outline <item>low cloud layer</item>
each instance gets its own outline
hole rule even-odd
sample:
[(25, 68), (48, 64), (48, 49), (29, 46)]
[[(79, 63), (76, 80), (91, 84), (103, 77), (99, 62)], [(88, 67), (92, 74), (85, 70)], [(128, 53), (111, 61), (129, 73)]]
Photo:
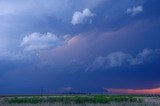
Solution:
[(153, 50), (151, 49), (143, 49), (145, 50), (141, 50), (143, 51), (139, 53), (135, 56), (131, 55), (133, 54), (125, 53), (120, 51), (111, 53), (106, 56), (101, 56), (97, 57), (94, 61), (87, 69), (87, 70), (92, 71), (94, 71), (100, 69), (106, 69), (110, 68), (117, 67), (132, 65), (137, 65), (146, 63), (151, 61), (157, 58), (160, 54), (160, 50), (158, 49)]
[(156, 88), (146, 89), (110, 89), (104, 88), (105, 91), (109, 93), (118, 94), (160, 94), (160, 88)]
[(86, 22), (86, 21), (91, 23), (92, 21), (92, 19), (90, 19), (96, 15), (90, 11), (90, 10), (86, 8), (86, 9), (83, 10), (83, 12), (77, 11), (73, 14), (72, 21), (70, 22), (74, 25), (81, 24), (85, 22)]
[(130, 8), (126, 10), (126, 13), (132, 15), (136, 15), (142, 12), (143, 12), (143, 7), (142, 6), (138, 6), (136, 7)]
[(40, 50), (52, 48), (56, 47), (63, 44), (64, 42), (64, 41), (57, 37), (55, 34), (51, 33), (45, 33), (43, 34), (35, 32), (36, 33), (33, 33), (29, 35), (24, 37), (20, 45), (20, 46), (25, 47), (23, 48), (27, 51)]

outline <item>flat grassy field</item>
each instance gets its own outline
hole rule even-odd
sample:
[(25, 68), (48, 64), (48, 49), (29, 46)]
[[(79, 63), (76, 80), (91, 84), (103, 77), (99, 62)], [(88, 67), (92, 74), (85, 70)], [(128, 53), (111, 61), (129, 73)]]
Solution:
[(160, 106), (160, 98), (158, 97), (149, 97), (141, 96), (123, 95), (55, 95), (53, 96), (20, 96), (2, 97), (0, 99), (0, 106)]

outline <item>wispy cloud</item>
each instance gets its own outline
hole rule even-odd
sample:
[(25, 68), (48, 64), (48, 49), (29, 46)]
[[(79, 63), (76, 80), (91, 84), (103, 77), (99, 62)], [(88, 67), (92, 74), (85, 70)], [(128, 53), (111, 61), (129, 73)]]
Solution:
[(136, 6), (138, 7), (128, 8), (126, 11), (126, 13), (132, 15), (136, 15), (142, 12), (143, 12), (143, 7), (141, 6)]
[(101, 56), (97, 57), (94, 61), (87, 69), (87, 70), (92, 71), (99, 69), (105, 69), (115, 67), (119, 67), (127, 65), (127, 66), (130, 65), (134, 65), (143, 64), (147, 62), (149, 62), (155, 59), (160, 56), (160, 49), (154, 49), (156, 50), (149, 49), (146, 49), (142, 50), (142, 52), (138, 53), (135, 57), (131, 54), (122, 52), (122, 51), (115, 52), (111, 53), (106, 56)]
[(0, 53), (0, 60), (11, 60), (9, 61), (16, 60), (20, 60), (26, 58), (24, 57), (28, 57), (21, 54), (23, 53), (16, 53), (9, 51), (4, 51)]
[(148, 49), (144, 49), (141, 53), (137, 54), (137, 56), (136, 57), (131, 59), (130, 63), (131, 65), (142, 64), (146, 62), (152, 61), (152, 60), (157, 58), (160, 57), (160, 49), (154, 49), (156, 50)]
[(92, 22), (91, 18), (95, 16), (95, 14), (91, 12), (88, 8), (87, 8), (82, 11), (84, 12), (77, 11), (74, 13), (72, 19), (71, 23), (74, 25), (81, 24), (87, 21)]
[(45, 33), (43, 34), (35, 32), (36, 33), (33, 33), (29, 35), (24, 37), (20, 45), (22, 48), (23, 46), (26, 51), (39, 50), (53, 48), (63, 44), (64, 42), (65, 41), (61, 39), (54, 34), (52, 33)]

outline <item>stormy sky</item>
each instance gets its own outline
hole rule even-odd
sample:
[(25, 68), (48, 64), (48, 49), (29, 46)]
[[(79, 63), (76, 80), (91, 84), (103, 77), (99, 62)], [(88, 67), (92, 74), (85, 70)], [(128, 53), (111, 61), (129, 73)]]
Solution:
[(42, 93), (49, 94), (53, 93), (74, 92), (97, 93), (107, 93), (126, 91), (138, 92), (144, 90), (152, 91), (154, 89), (159, 91), (160, 85), (160, 13), (159, 0), (0, 0), (0, 94), (38, 94)]

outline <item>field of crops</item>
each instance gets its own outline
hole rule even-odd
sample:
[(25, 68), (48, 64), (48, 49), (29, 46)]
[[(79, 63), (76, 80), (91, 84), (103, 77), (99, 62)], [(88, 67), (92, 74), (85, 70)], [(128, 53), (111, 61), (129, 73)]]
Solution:
[[(8, 97), (1, 97), (0, 100), (0, 106), (160, 106), (160, 99), (158, 98), (144, 97), (140, 97), (128, 95), (57, 95), (53, 96), (26, 96)], [(149, 101), (151, 102), (148, 102)]]

